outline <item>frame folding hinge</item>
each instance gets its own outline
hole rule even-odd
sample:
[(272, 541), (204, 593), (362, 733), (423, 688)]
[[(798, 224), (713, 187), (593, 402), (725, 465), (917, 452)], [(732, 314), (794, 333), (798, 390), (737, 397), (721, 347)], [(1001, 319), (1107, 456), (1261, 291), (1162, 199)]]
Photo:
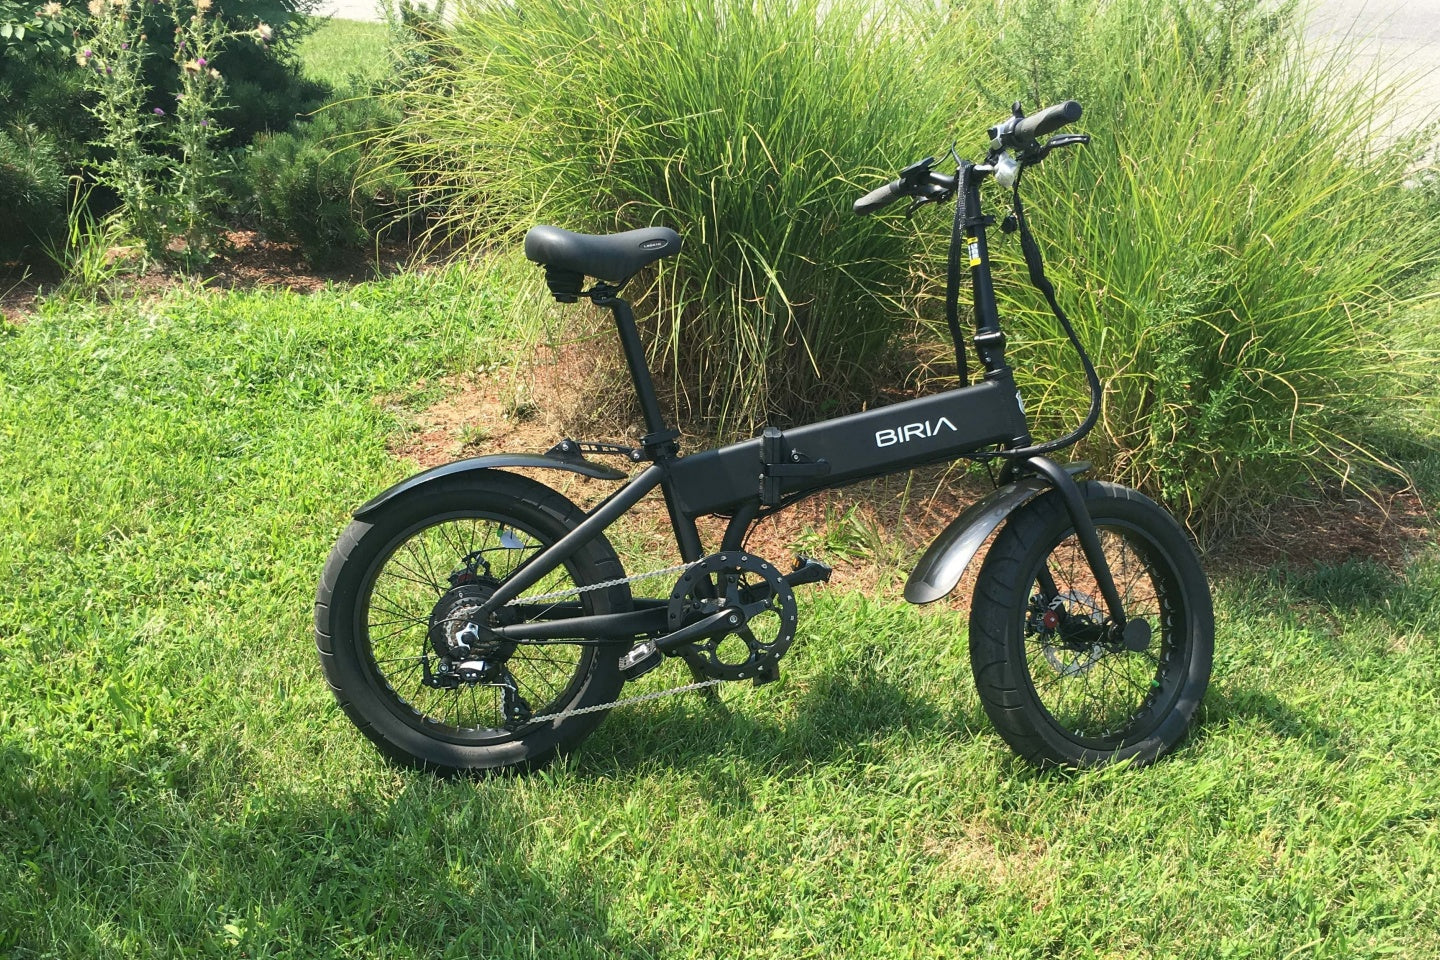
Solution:
[(827, 476), (831, 471), (831, 465), (824, 459), (812, 460), (790, 446), (778, 428), (766, 427), (761, 438), (761, 469), (759, 477), (759, 498), (762, 505), (768, 508), (779, 505), (783, 497), (783, 481), (788, 478), (810, 478)]

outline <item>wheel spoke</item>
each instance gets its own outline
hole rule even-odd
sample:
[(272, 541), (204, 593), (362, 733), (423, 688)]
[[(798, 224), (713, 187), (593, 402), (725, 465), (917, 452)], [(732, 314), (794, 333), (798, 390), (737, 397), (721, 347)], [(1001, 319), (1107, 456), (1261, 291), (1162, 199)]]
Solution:
[[(474, 682), (451, 676), (452, 687), (426, 686), (426, 663), (432, 655), (427, 634), (430, 622), (463, 622), (467, 608), (479, 602), (494, 585), (489, 578), (450, 586), (450, 576), (466, 566), (467, 557), (484, 557), (491, 565), (487, 576), (502, 582), (552, 542), (510, 520), (496, 520), (481, 516), (463, 516), (439, 521), (399, 539), (382, 559), (369, 592), (364, 624), (369, 666), (383, 678), (391, 696), (415, 715), (410, 722), (428, 730), (438, 729), (480, 744), (513, 739), (517, 734), (505, 729), (504, 696), (489, 673)], [(473, 658), (509, 671), (510, 681), (538, 716), (570, 705), (598, 650), (585, 646), (508, 644), (500, 643)], [(578, 561), (567, 561), (529, 590), (536, 595), (572, 590), (577, 584)], [(543, 620), (570, 603), (579, 614), (593, 612), (592, 601), (581, 596), (527, 606), (519, 623)], [(473, 561), (482, 579), (488, 572)], [(430, 661), (438, 671), (441, 662)]]

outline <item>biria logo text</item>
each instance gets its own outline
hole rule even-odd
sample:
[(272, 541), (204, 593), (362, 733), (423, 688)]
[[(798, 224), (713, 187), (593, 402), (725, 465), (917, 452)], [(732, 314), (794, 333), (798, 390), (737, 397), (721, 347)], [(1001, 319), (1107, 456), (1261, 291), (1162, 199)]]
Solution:
[(880, 448), (938, 435), (942, 430), (957, 432), (957, 428), (944, 416), (937, 420), (912, 423), (892, 429), (883, 429), (875, 433), (876, 446)]

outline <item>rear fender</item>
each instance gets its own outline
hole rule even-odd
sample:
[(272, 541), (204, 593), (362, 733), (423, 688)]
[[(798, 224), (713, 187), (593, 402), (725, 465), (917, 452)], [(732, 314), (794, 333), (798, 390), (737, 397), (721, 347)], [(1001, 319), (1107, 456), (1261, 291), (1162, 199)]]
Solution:
[[(1052, 486), (1041, 477), (1029, 477), (1000, 487), (966, 509), (937, 536), (913, 569), (904, 591), (905, 599), (914, 604), (926, 604), (943, 598), (954, 589), (983, 544), (1014, 512)], [(1089, 468), (1089, 463), (1077, 462), (1065, 466), (1067, 473), (1076, 474)]]
[(360, 507), (354, 514), (355, 518), (364, 520), (390, 502), (398, 497), (427, 488), (451, 478), (497, 468), (516, 467), (563, 470), (598, 479), (617, 481), (627, 479), (628, 475), (621, 471), (585, 460), (563, 460), (542, 455), (501, 453), (456, 461), (430, 469), (399, 482)]

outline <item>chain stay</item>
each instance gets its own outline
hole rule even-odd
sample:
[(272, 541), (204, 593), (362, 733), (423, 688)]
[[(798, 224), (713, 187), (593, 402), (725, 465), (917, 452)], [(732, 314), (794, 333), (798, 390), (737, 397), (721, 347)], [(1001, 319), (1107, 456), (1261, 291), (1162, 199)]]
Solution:
[[(524, 725), (548, 722), (640, 703), (673, 695), (704, 689), (726, 682), (723, 678), (715, 678), (590, 706), (573, 708), (529, 718)], [(586, 592), (614, 587), (656, 577), (681, 573), (696, 565), (700, 560), (594, 584), (537, 596), (522, 596), (511, 601), (505, 606), (549, 602), (578, 596)]]

